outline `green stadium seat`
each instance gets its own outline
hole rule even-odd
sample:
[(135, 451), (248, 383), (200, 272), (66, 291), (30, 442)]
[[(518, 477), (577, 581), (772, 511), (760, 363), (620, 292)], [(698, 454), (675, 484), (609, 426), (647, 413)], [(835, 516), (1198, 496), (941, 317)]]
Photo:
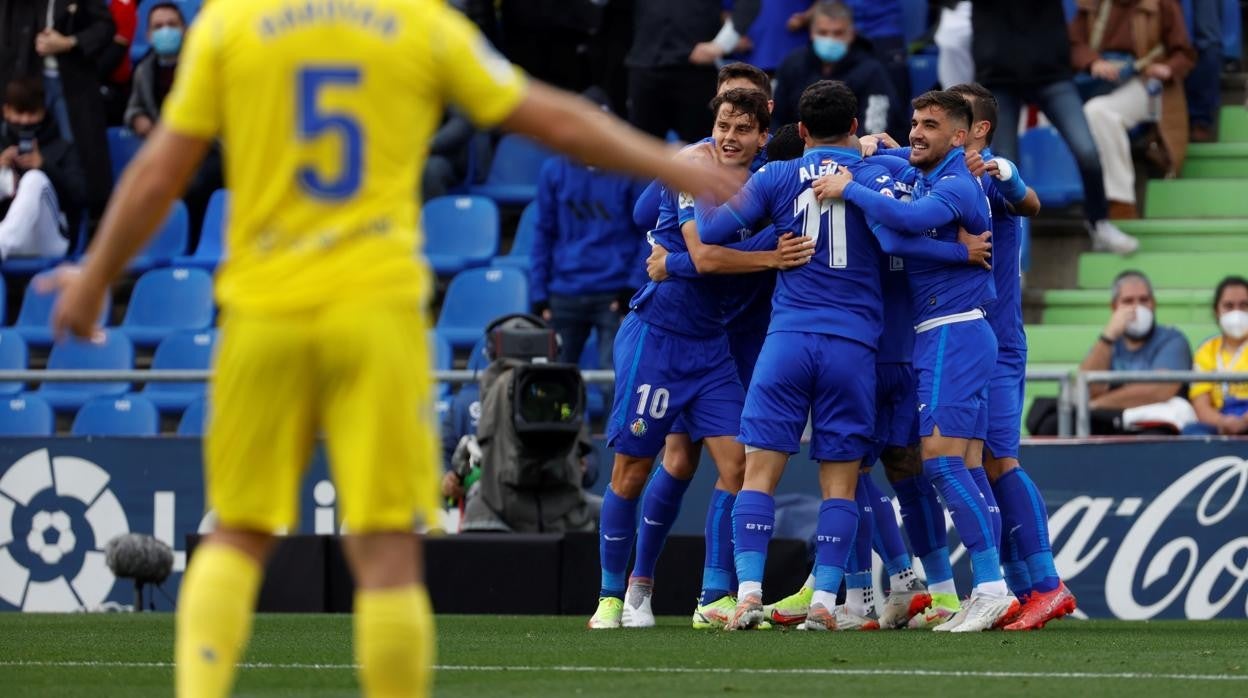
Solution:
[(1221, 108), (1219, 122), (1219, 141), (1225, 143), (1243, 143), (1248, 142), (1248, 111), (1241, 106), (1235, 105), (1228, 105)]
[(1236, 178), (1248, 175), (1248, 157), (1234, 158), (1188, 158), (1185, 162), (1181, 172), (1182, 178), (1197, 179)]
[[(1109, 292), (1105, 289), (1056, 289), (1044, 292), (1043, 322), (1047, 324), (1088, 324), (1102, 326), (1109, 316)], [(1204, 322), (1209, 318), (1212, 290), (1212, 283), (1209, 289), (1181, 289), (1163, 288), (1155, 289), (1158, 319), (1164, 323)]]
[(1248, 218), (1242, 219), (1140, 219), (1115, 222), (1123, 231), (1140, 239), (1140, 252), (1234, 252), (1248, 249)]
[(1235, 158), (1248, 158), (1248, 143), (1214, 142), (1216, 143), (1189, 143), (1186, 159)]
[(1085, 253), (1080, 256), (1079, 261), (1077, 285), (1081, 288), (1108, 288), (1119, 272), (1129, 269), (1137, 269), (1148, 275), (1155, 288), (1212, 289), (1222, 277), (1233, 274), (1244, 274), (1248, 269), (1248, 249), (1240, 252), (1210, 253), (1190, 252), (1149, 252), (1137, 253), (1128, 258), (1106, 253)]
[[(1103, 326), (1099, 324), (1093, 325), (1061, 325), (1044, 324), (1027, 326), (1028, 346), (1028, 366), (1035, 369), (1042, 365), (1075, 366), (1081, 362), (1097, 338)], [(1217, 333), (1217, 327), (1210, 321), (1200, 322), (1185, 322), (1174, 324), (1188, 339), (1193, 349), (1205, 340)], [(1161, 319), (1162, 324), (1173, 324)]]
[(1244, 196), (1244, 183), (1238, 179), (1173, 179), (1169, 180), (1149, 180), (1144, 210), (1146, 218), (1248, 218), (1248, 197)]

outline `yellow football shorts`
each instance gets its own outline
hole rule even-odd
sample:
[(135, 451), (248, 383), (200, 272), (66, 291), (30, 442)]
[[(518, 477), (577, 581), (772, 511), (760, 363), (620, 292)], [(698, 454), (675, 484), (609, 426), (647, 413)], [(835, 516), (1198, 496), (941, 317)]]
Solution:
[(432, 362), (426, 340), (428, 324), (422, 311), (406, 304), (342, 303), (313, 311), (283, 314), (250, 314), (235, 310), (223, 315), (205, 442), (207, 503), (225, 526), (272, 532), (293, 530), (298, 520), (300, 485), (319, 434), (325, 435), (331, 475), (337, 487), (339, 514), (350, 532), (406, 531), (422, 521), (434, 521), (438, 510), (439, 438), (433, 397)]

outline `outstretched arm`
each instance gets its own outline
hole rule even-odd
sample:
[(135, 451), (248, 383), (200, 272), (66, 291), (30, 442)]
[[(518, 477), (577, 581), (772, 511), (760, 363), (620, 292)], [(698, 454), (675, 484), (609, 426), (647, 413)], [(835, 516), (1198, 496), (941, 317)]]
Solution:
[(705, 274), (738, 274), (772, 270), (783, 270), (806, 264), (813, 253), (814, 243), (809, 239), (786, 232), (777, 239), (773, 228), (768, 228), (743, 241), (723, 246), (698, 244), (697, 251), (670, 253), (660, 246), (655, 246), (647, 265), (653, 279), (658, 281), (667, 276), (692, 278)]

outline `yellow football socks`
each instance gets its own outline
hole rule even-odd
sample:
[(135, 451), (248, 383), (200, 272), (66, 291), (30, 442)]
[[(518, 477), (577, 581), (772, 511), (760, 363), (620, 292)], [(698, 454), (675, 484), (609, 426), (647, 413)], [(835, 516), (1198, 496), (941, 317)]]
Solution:
[(413, 586), (357, 592), (355, 596), (355, 651), (364, 695), (370, 698), (404, 698), (430, 695), (432, 687), (432, 666), (434, 659), (434, 619), (425, 586)]
[(179, 698), (213, 698), (229, 696), (235, 678), (236, 666), (249, 640), (256, 598), (262, 576), (262, 568), (250, 557), (233, 547), (208, 543), (196, 550), (182, 583), (176, 618), (176, 693)]

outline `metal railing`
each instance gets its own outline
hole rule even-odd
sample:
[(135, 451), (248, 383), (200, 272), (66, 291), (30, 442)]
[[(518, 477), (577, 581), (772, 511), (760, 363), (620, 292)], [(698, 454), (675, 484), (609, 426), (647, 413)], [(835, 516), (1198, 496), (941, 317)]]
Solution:
[[(1027, 369), (1026, 380), (1030, 382), (1057, 382), (1059, 386), (1058, 409), (1058, 436), (1088, 437), (1091, 430), (1090, 385), (1097, 383), (1151, 383), (1248, 382), (1248, 372), (1146, 371), (1068, 371), (1049, 369)], [(0, 382), (40, 383), (45, 382), (124, 382), (143, 383), (208, 381), (212, 375), (210, 370), (0, 370)], [(462, 370), (436, 370), (435, 378), (438, 383), (464, 384), (478, 380), (482, 371)], [(616, 378), (613, 370), (581, 370), (586, 384), (612, 384)]]

